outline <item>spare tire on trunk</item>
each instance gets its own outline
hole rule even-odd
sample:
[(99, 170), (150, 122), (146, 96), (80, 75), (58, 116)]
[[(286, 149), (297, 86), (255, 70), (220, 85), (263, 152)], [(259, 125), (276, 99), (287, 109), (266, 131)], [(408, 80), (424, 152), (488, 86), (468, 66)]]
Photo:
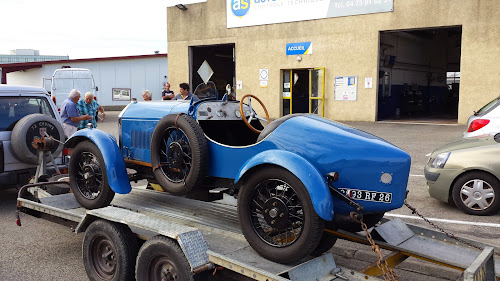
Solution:
[[(50, 151), (53, 157), (56, 158), (61, 152), (63, 150), (64, 134), (62, 126), (57, 120), (49, 116), (42, 114), (30, 114), (20, 119), (14, 127), (11, 136), (11, 145), (15, 157), (22, 162), (33, 164), (38, 164), (38, 160), (37, 149), (33, 147), (32, 143), (35, 138), (46, 137), (45, 133), (60, 142), (57, 146)], [(50, 157), (46, 157), (46, 161), (50, 161)]]
[(185, 114), (172, 114), (164, 117), (158, 122), (153, 133), (150, 147), (151, 155), (151, 162), (154, 174), (162, 189), (173, 194), (184, 195), (192, 189), (200, 185), (203, 181), (206, 175), (208, 166), (208, 145), (202, 129), (198, 123), (191, 117)]

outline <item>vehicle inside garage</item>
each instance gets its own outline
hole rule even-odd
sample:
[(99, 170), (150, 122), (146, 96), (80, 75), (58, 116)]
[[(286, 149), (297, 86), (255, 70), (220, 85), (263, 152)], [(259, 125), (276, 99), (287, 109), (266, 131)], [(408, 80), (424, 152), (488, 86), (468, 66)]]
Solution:
[(458, 26), (407, 30), (386, 31), (380, 32), (379, 61), (378, 104), (377, 120), (393, 120), (456, 123), (458, 116), (459, 85), (460, 79), (460, 66), (462, 27)]

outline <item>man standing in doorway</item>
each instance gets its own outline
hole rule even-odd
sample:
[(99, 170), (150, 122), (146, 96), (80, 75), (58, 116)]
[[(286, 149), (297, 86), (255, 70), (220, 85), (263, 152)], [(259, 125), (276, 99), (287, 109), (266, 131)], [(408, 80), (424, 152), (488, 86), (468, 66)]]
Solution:
[(85, 120), (90, 120), (93, 118), (88, 115), (84, 115), (80, 116), (80, 112), (79, 112), (77, 107), (77, 103), (81, 95), (79, 91), (74, 88), (69, 94), (68, 98), (62, 103), (60, 115), (63, 123), (62, 123), (65, 134), (67, 138), (71, 137), (77, 130), (80, 121)]
[(189, 92), (189, 85), (186, 83), (182, 83), (179, 85), (180, 89), (180, 93), (176, 95), (173, 99), (176, 100), (189, 100), (193, 99), (194, 101), (198, 101), (199, 99), (198, 97), (194, 95)]

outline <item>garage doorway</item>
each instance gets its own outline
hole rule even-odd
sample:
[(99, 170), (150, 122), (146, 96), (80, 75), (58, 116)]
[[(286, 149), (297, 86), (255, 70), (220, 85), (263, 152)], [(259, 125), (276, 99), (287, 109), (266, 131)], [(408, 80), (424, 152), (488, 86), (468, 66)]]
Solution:
[(461, 26), (391, 31), (380, 32), (378, 96), (377, 121), (416, 121), (436, 123), (456, 123), (458, 116), (459, 85), (462, 30)]
[(281, 112), (281, 116), (297, 113), (313, 113), (324, 117), (324, 68), (309, 68), (307, 69), (285, 69), (281, 70), (281, 74), (282, 86), (281, 91), (282, 95)]
[(197, 85), (201, 84), (203, 80), (198, 73), (198, 70), (205, 60), (213, 70), (213, 74), (209, 81), (214, 82), (219, 93), (219, 100), (226, 92), (226, 86), (229, 84), (232, 90), (232, 94), (235, 99), (235, 91), (234, 91), (236, 82), (235, 73), (235, 44), (223, 44), (219, 45), (197, 46), (189, 47), (190, 71), (190, 80), (191, 92), (195, 89)]

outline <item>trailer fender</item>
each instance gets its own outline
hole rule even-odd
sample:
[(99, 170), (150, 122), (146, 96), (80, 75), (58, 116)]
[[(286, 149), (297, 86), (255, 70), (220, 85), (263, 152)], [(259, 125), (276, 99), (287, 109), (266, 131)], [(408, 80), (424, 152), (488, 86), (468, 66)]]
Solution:
[(299, 178), (306, 188), (309, 194), (316, 213), (323, 219), (327, 221), (332, 221), (334, 213), (333, 201), (325, 179), (313, 165), (305, 159), (291, 152), (280, 150), (267, 150), (256, 155), (247, 161), (239, 171), (235, 179), (235, 183), (248, 173), (251, 173), (251, 169), (260, 165), (270, 164), (279, 166), (289, 171)]
[(100, 151), (103, 157), (109, 186), (115, 193), (125, 194), (130, 192), (132, 188), (131, 187), (127, 173), (125, 163), (123, 157), (114, 137), (111, 135), (97, 129), (84, 129), (78, 131), (65, 142), (65, 147), (70, 148), (74, 148), (79, 142), (88, 140), (94, 143)]

